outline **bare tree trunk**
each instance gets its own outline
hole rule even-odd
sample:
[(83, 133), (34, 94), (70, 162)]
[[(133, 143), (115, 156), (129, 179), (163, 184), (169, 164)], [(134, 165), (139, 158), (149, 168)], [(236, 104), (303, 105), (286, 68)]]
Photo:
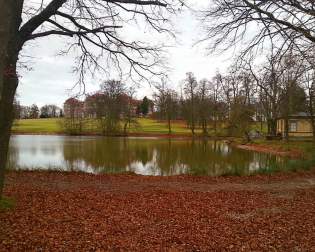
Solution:
[(194, 99), (194, 93), (192, 87), (191, 89), (191, 130), (193, 137), (195, 134), (195, 110), (194, 106), (195, 108)]
[(4, 178), (8, 152), (8, 148), (10, 136), (10, 132), (12, 124), (13, 118), (13, 102), (18, 82), (17, 78), (10, 78), (4, 77), (4, 83), (2, 91), (2, 98), (0, 102), (0, 197), (2, 196), (4, 184)]
[(277, 132), (277, 120), (275, 119), (271, 119), (271, 132), (273, 136), (276, 136)]
[(194, 109), (192, 105), (191, 111), (192, 109), (191, 114), (191, 129), (192, 135), (195, 135), (195, 124), (194, 113), (193, 109)]
[(312, 114), (311, 117), (312, 131), (313, 139), (314, 144), (315, 142), (315, 123), (314, 114)]
[(171, 127), (171, 120), (172, 119), (168, 118), (168, 126), (169, 134), (173, 133), (172, 132)]
[(4, 0), (0, 0), (0, 198), (2, 197), (4, 184), (5, 171), (7, 160), (9, 142), (10, 138), (10, 134), (13, 118), (13, 103), (16, 90), (18, 83), (18, 79), (16, 69), (19, 51), (21, 50), (22, 44), (19, 39), (18, 34), (18, 30), (21, 23), (21, 15), (23, 4), (23, 0), (10, 1)]
[(315, 142), (315, 127), (314, 110), (313, 98), (314, 96), (313, 92), (309, 87), (308, 93), (309, 91), (309, 110), (311, 118), (312, 133), (313, 137), (313, 142)]
[(9, 41), (10, 29), (10, 19), (8, 18), (10, 13), (8, 7), (9, 1), (4, 0), (0, 0), (0, 101), (2, 100), (3, 84), (3, 75), (5, 68), (5, 64), (4, 60), (6, 56), (7, 52), (7, 46)]
[(251, 139), (249, 132), (247, 130), (243, 133), (245, 134), (246, 142), (247, 143), (251, 143), (252, 142)]
[(203, 119), (202, 125), (203, 131), (203, 135), (206, 136), (208, 135), (207, 127), (207, 123), (206, 119)]
[(125, 122), (124, 127), (123, 133), (125, 137), (126, 135), (127, 137), (127, 132), (128, 122), (130, 126), (130, 120), (129, 119)]
[(287, 115), (284, 120), (284, 124), (285, 128), (284, 127), (285, 133), (284, 131), (285, 141), (288, 142), (289, 140), (289, 120)]

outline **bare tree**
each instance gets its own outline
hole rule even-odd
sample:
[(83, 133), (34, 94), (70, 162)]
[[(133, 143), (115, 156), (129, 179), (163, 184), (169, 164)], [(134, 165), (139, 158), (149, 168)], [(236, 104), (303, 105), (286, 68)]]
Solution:
[(49, 105), (45, 105), (40, 108), (40, 117), (43, 118), (54, 118), (59, 116), (59, 113), (56, 112), (61, 110), (57, 106), (53, 104), (47, 104)]
[(186, 113), (185, 113), (187, 120), (188, 124), (190, 127), (192, 134), (195, 135), (196, 121), (196, 91), (198, 83), (193, 73), (190, 72), (186, 74), (186, 78), (184, 82), (184, 91), (186, 95)]
[(268, 134), (274, 136), (277, 134), (277, 118), (279, 117), (280, 113), (281, 100), (284, 96), (281, 96), (282, 88), (281, 84), (281, 80), (285, 70), (282, 65), (282, 57), (278, 54), (273, 52), (272, 50), (271, 55), (267, 56), (265, 61), (260, 68), (255, 67), (251, 61), (246, 62), (245, 68), (250, 72), (255, 82), (256, 87), (259, 94), (260, 101), (263, 111), (265, 117), (267, 121)]
[(204, 23), (206, 30), (206, 35), (204, 40), (208, 41), (211, 40), (211, 49), (227, 49), (231, 46), (242, 42), (244, 46), (242, 52), (243, 55), (256, 50), (261, 49), (268, 44), (276, 44), (280, 49), (285, 51), (287, 47), (292, 47), (304, 54), (311, 48), (314, 47), (315, 39), (315, 22), (314, 0), (308, 0), (303, 1), (299, 0), (238, 0), (212, 0), (209, 9), (202, 13)]
[(121, 119), (123, 115), (126, 102), (126, 99), (124, 99), (126, 88), (124, 83), (120, 81), (113, 80), (109, 80), (104, 82), (101, 86), (101, 92), (102, 94), (101, 99), (101, 103), (99, 103), (98, 112), (97, 114), (100, 115), (97, 118), (101, 129), (103, 134), (106, 135), (119, 134), (121, 129)]
[(202, 131), (204, 136), (208, 136), (208, 123), (210, 119), (211, 115), (210, 116), (211, 112), (210, 106), (211, 108), (210, 96), (209, 91), (210, 93), (210, 82), (206, 79), (202, 79), (199, 83), (197, 91), (197, 113), (198, 119), (201, 125)]
[(228, 129), (230, 135), (245, 135), (247, 141), (250, 141), (249, 131), (250, 131), (253, 120), (253, 116), (254, 114), (253, 109), (254, 97), (256, 96), (252, 78), (250, 77), (250, 73), (239, 67), (233, 64), (229, 71), (222, 79), (222, 87), (228, 109)]
[(282, 59), (282, 64), (284, 71), (281, 82), (282, 86), (282, 91), (281, 108), (280, 112), (284, 118), (284, 136), (286, 141), (289, 141), (289, 116), (294, 113), (298, 112), (305, 111), (305, 106), (304, 108), (306, 98), (304, 91), (301, 87), (299, 82), (303, 74), (303, 61), (301, 61), (298, 55), (295, 55), (290, 52)]
[(315, 143), (315, 70), (314, 68), (312, 69), (304, 72), (304, 87), (306, 91), (307, 97), (307, 109), (311, 118), (311, 124), (313, 136), (313, 140)]
[[(129, 65), (127, 72), (145, 78), (143, 71), (153, 74), (162, 74), (154, 68), (161, 65), (160, 55), (162, 51), (162, 46), (151, 46), (145, 43), (136, 41), (128, 41), (122, 33), (136, 24), (144, 23), (159, 33), (171, 33), (171, 27), (168, 21), (168, 15), (173, 13), (182, 6), (181, 0), (176, 1), (160, 0), (59, 0), (40, 1), (0, 0), (0, 134), (0, 195), (2, 195), (4, 176), (13, 111), (13, 102), (16, 89), (18, 85), (17, 63), (22, 49), (27, 42), (36, 39), (49, 36), (58, 36), (67, 37), (70, 43), (69, 47), (61, 52), (66, 53), (73, 51), (79, 52), (76, 69), (79, 75), (79, 83), (84, 82), (84, 76), (89, 73), (93, 74), (96, 69), (106, 71), (109, 65), (121, 70)], [(100, 63), (104, 58), (106, 65)]]
[(127, 136), (127, 130), (129, 126), (129, 129), (131, 125), (134, 125), (135, 127), (139, 127), (139, 125), (138, 121), (136, 117), (136, 113), (137, 107), (136, 101), (134, 98), (136, 91), (134, 87), (130, 87), (126, 89), (126, 90), (122, 100), (123, 104), (123, 112), (122, 114), (124, 126), (124, 136)]
[(153, 96), (154, 96), (156, 107), (157, 105), (157, 112), (159, 117), (167, 121), (168, 129), (168, 133), (171, 134), (172, 132), (172, 128), (171, 124), (172, 120), (176, 119), (177, 114), (178, 110), (178, 96), (175, 90), (173, 90), (168, 87), (167, 87), (165, 79), (162, 79), (160, 85), (156, 85), (157, 92), (155, 92)]
[(37, 105), (36, 104), (32, 104), (34, 105), (31, 105), (30, 110), (30, 118), (33, 119), (37, 119), (39, 116), (39, 109)]
[(60, 123), (62, 128), (64, 129), (66, 133), (72, 135), (76, 135), (81, 134), (87, 122), (86, 118), (84, 116), (84, 103), (75, 98), (69, 98), (64, 104), (65, 117), (63, 119)]
[(222, 97), (222, 83), (223, 79), (222, 75), (218, 72), (215, 76), (210, 84), (209, 90), (210, 94), (212, 113), (212, 118), (214, 131), (215, 135), (217, 135), (218, 123), (220, 120), (225, 119), (225, 104), (221, 101)]

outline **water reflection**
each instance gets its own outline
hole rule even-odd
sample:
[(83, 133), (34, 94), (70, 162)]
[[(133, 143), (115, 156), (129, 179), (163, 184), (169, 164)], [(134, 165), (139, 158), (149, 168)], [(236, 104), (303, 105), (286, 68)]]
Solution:
[(236, 174), (241, 175), (250, 174), (260, 169), (264, 169), (278, 165), (283, 165), (287, 160), (279, 157), (232, 148), (223, 142), (161, 139), (129, 138), (78, 137), (56, 136), (26, 136), (13, 136), (10, 144), (9, 167), (12, 169), (57, 169), (69, 171), (74, 171), (78, 170), (87, 172), (100, 173), (119, 173), (130, 171), (144, 175), (170, 175), (187, 174), (217, 176), (229, 174)]

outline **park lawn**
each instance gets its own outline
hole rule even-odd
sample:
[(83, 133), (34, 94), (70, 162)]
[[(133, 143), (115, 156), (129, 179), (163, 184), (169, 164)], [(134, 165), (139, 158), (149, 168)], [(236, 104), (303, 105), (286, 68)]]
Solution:
[(63, 130), (61, 124), (61, 119), (57, 118), (51, 118), (47, 119), (28, 119), (16, 120), (13, 125), (12, 132), (17, 133), (36, 133), (40, 134), (49, 133), (63, 133)]
[[(62, 119), (56, 118), (52, 118), (48, 119), (28, 119), (16, 120), (12, 129), (13, 133), (22, 133), (43, 134), (64, 133), (64, 130), (62, 128)], [(132, 133), (143, 134), (168, 134), (168, 127), (166, 122), (160, 122), (152, 119), (144, 118), (138, 118), (138, 127), (132, 126), (129, 131)], [(172, 134), (191, 134), (191, 132), (184, 122), (178, 121), (172, 123)], [(87, 124), (84, 132), (90, 133), (99, 131), (96, 126), (96, 122), (90, 120)], [(200, 129), (195, 132), (200, 133)]]
[[(142, 134), (140, 133), (164, 134), (168, 134), (169, 132), (167, 122), (163, 121), (159, 121), (147, 118), (139, 118), (138, 121), (139, 125), (138, 127), (132, 126), (130, 130), (131, 133), (137, 133)], [(191, 134), (191, 131), (183, 121), (177, 121), (171, 123), (172, 134)], [(198, 129), (197, 132), (198, 134)]]
[[(12, 129), (13, 133), (19, 133), (42, 134), (60, 134), (65, 133), (62, 127), (62, 119), (58, 118), (51, 118), (47, 119), (28, 119), (16, 120)], [(168, 126), (166, 121), (161, 121), (148, 118), (138, 118), (138, 126), (132, 125), (128, 131), (133, 134), (145, 134), (149, 135), (160, 134), (168, 134)], [(184, 121), (180, 121), (172, 121), (171, 127), (173, 135), (191, 135), (191, 131), (188, 127)], [(89, 119), (86, 124), (83, 133), (100, 133), (100, 131), (97, 127), (96, 121), (92, 119)], [(225, 129), (219, 129), (218, 127), (217, 135), (222, 136), (226, 135)], [(211, 124), (208, 131), (209, 135), (216, 135), (213, 129), (211, 129)], [(201, 134), (202, 132), (200, 128), (195, 129), (196, 134)], [(260, 128), (260, 125), (254, 124), (252, 129), (256, 129)]]

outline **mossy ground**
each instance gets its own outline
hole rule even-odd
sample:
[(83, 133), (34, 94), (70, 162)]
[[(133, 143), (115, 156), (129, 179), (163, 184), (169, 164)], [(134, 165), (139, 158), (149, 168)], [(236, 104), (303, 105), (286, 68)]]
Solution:
[(13, 199), (5, 197), (2, 197), (0, 200), (0, 211), (3, 210), (9, 210), (14, 208), (15, 206), (15, 201)]

